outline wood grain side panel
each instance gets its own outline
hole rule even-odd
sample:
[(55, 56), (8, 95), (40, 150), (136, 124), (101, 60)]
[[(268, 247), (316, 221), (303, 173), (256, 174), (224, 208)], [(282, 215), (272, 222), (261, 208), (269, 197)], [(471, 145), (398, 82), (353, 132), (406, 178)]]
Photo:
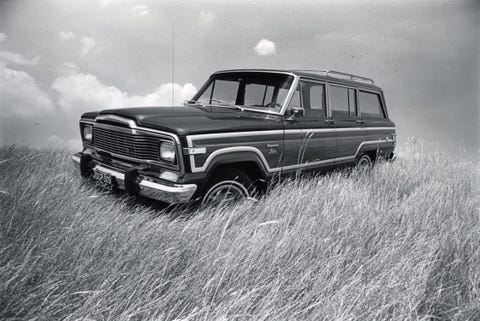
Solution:
[(284, 148), (284, 157), (283, 166), (287, 166), (309, 162), (309, 163), (319, 161), (331, 159), (335, 159), (335, 149), (336, 141), (335, 132), (317, 132), (295, 133), (290, 133), (287, 131), (285, 135)]
[(345, 131), (337, 131), (337, 149), (336, 156), (337, 158), (350, 156), (355, 155), (356, 152), (361, 143), (365, 141), (366, 137), (365, 136), (365, 129), (357, 129), (359, 130)]
[(256, 148), (262, 153), (270, 168), (281, 167), (281, 158), (283, 150), (283, 134), (278, 134), (266, 135), (248, 135), (237, 137), (206, 138), (192, 140), (194, 147), (206, 147), (206, 154), (200, 154), (194, 156), (196, 167), (202, 167), (213, 152), (226, 148), (247, 146)]

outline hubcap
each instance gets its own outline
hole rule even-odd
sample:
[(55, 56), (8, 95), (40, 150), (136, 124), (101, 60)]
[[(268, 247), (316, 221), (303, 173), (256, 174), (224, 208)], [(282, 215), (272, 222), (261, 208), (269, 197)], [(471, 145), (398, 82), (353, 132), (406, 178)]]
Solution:
[(229, 203), (240, 200), (248, 196), (248, 192), (244, 186), (239, 183), (235, 181), (229, 182), (222, 182), (212, 187), (207, 193), (202, 203), (205, 204), (212, 204)]
[(370, 166), (371, 163), (368, 157), (364, 156), (359, 160), (358, 165), (358, 166), (362, 168)]

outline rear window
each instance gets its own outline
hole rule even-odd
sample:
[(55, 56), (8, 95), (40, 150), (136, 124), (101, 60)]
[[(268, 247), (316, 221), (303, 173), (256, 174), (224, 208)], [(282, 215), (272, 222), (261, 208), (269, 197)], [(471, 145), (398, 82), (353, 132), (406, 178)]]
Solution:
[(375, 93), (360, 91), (359, 94), (359, 104), (362, 118), (372, 118), (376, 119), (381, 118), (381, 119), (386, 118), (382, 106), (380, 96), (379, 94)]

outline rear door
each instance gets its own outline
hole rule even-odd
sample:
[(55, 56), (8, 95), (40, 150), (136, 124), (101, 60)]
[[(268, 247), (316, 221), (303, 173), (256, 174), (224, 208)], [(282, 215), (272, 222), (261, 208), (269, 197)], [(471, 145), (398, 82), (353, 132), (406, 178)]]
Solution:
[[(284, 154), (282, 171), (285, 172), (295, 171), (299, 168), (308, 168), (334, 164), (336, 146), (335, 134), (332, 123), (327, 117), (326, 83), (307, 80), (301, 80), (297, 89), (293, 95), (286, 113), (286, 119), (284, 122), (285, 133), (284, 138)], [(304, 115), (288, 120), (291, 107), (300, 107), (304, 109)]]
[(355, 156), (359, 147), (365, 139), (366, 134), (364, 121), (359, 118), (357, 99), (357, 89), (355, 88), (338, 84), (329, 84), (329, 95), (330, 117), (333, 121), (333, 125), (336, 131), (336, 164), (349, 163), (355, 161)]
[(377, 152), (377, 157), (387, 156), (389, 153), (393, 152), (394, 146), (394, 136), (395, 134), (394, 123), (389, 120), (382, 92), (371, 91), (366, 89), (359, 89), (358, 96), (359, 107), (361, 118), (365, 123), (366, 131), (366, 135), (365, 142), (361, 149), (375, 149)]

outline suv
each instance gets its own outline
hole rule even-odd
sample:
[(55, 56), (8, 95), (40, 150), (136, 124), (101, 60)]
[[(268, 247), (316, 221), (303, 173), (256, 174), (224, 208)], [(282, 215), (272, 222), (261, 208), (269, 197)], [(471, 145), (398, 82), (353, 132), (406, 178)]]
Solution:
[(247, 69), (220, 71), (213, 74), (190, 101), (179, 107), (150, 107), (113, 109), (84, 113), (79, 121), (84, 150), (72, 156), (83, 176), (93, 176), (97, 183), (106, 187), (122, 189), (133, 195), (141, 195), (168, 203), (184, 203), (195, 199), (208, 204), (224, 199), (236, 199), (251, 196), (254, 189), (275, 176), (281, 177), (300, 170), (316, 170), (348, 165), (370, 165), (379, 158), (392, 159), (396, 141), (395, 126), (388, 116), (383, 91), (368, 78), (335, 71)]

